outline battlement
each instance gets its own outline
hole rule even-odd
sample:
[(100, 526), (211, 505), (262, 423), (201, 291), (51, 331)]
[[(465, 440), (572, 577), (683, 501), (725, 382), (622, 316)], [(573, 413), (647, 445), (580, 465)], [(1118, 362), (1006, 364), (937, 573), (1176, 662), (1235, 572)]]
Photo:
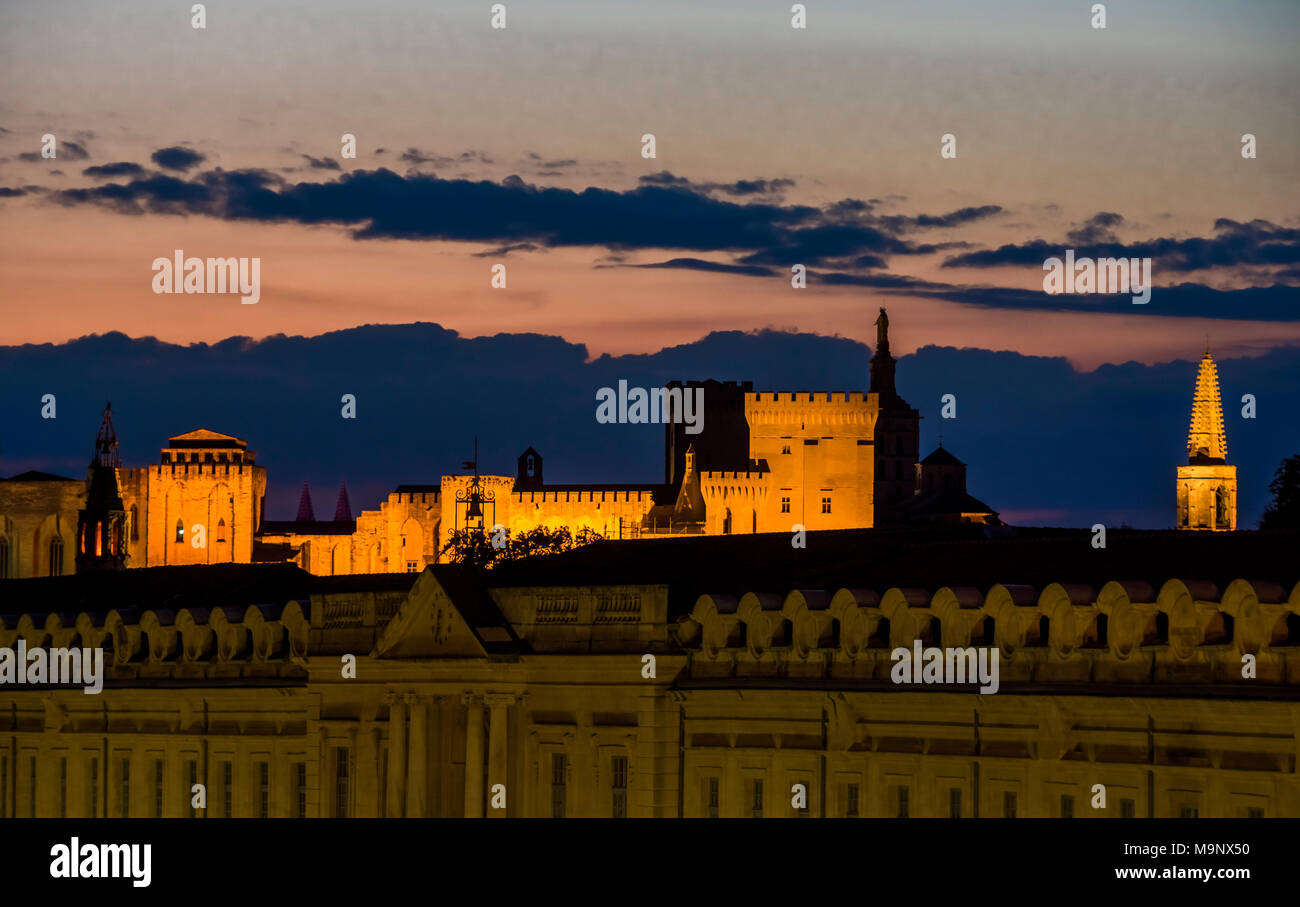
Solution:
[(797, 392), (760, 392), (746, 394), (746, 404), (764, 403), (791, 404), (801, 405), (860, 403), (869, 402), (869, 394), (864, 392), (812, 392), (801, 391)]

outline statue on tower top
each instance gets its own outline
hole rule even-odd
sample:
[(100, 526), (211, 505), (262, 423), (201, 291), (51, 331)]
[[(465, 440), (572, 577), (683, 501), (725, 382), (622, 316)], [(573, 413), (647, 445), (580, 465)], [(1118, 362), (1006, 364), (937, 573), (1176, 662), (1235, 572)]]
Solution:
[(877, 327), (877, 334), (876, 355), (888, 355), (889, 350), (888, 335), (888, 330), (889, 322), (886, 309), (882, 306), (879, 310), (879, 315), (875, 323)]

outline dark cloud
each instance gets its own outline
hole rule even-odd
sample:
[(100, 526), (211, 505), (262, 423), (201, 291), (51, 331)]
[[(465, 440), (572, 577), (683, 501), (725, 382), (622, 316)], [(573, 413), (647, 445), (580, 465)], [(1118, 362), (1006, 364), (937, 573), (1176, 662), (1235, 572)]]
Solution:
[(542, 247), (534, 243), (523, 242), (503, 245), (476, 253), (474, 253), (474, 257), (486, 258), (489, 257), (503, 257), (512, 252), (527, 252), (543, 250)]
[(0, 198), (10, 198), (23, 196), (27, 194), (26, 190), (19, 188), (0, 187)]
[(410, 147), (400, 155), (400, 160), (419, 166), (428, 164), (438, 168), (473, 163), (491, 164), (495, 161), (485, 152), (477, 150), (471, 150), (463, 152), (458, 155), (443, 155), (430, 152), (426, 152), (414, 147)]
[(81, 171), (83, 175), (95, 178), (107, 178), (123, 176), (133, 176), (145, 174), (144, 168), (137, 164), (130, 162), (116, 162), (107, 164), (88, 167)]
[(741, 180), (729, 183), (699, 182), (675, 175), (667, 171), (662, 171), (657, 173), (641, 176), (639, 180), (640, 184), (682, 189), (702, 194), (721, 193), (732, 196), (777, 195), (796, 184), (793, 179), (763, 179)]
[[(1209, 237), (1174, 238), (1170, 237), (1125, 243), (1109, 241), (1074, 246), (1077, 257), (1151, 257), (1155, 271), (1189, 271), (1247, 265), (1278, 266), (1300, 264), (1300, 229), (1282, 227), (1263, 220), (1244, 223), (1220, 218), (1214, 225), (1215, 236)], [(996, 249), (968, 253), (947, 259), (943, 267), (993, 267), (1005, 265), (1041, 265), (1047, 257), (1061, 257), (1068, 245), (1054, 244), (1039, 239), (1026, 243), (1004, 245)], [(1094, 223), (1098, 217), (1118, 219), (1119, 215), (1103, 214), (1095, 217), (1069, 236), (1094, 235), (1109, 228), (1105, 223)]]
[[(667, 249), (730, 255), (732, 261), (711, 261), (701, 255), (680, 256), (647, 267), (680, 268), (753, 276), (787, 273), (794, 263), (819, 270), (821, 283), (927, 293), (964, 304), (1066, 311), (1095, 311), (1118, 305), (1113, 298), (1052, 296), (1034, 291), (930, 283), (903, 276), (869, 273), (887, 268), (892, 256), (915, 256), (966, 248), (964, 242), (917, 243), (912, 231), (953, 228), (1003, 213), (1001, 205), (966, 207), (945, 214), (881, 215), (873, 202), (847, 198), (821, 207), (786, 204), (770, 198), (737, 199), (714, 184), (698, 184), (667, 172), (652, 175), (633, 189), (620, 191), (591, 187), (582, 190), (534, 185), (514, 174), (500, 181), (445, 178), (412, 171), (403, 176), (384, 168), (347, 172), (325, 182), (290, 182), (269, 171), (216, 169), (184, 177), (152, 173), (122, 183), (53, 192), (60, 204), (99, 204), (127, 214), (162, 213), (268, 223), (335, 224), (350, 228), (355, 239), (397, 239), (483, 243), (489, 256), (559, 247), (593, 246), (612, 251)], [(1095, 257), (1153, 257), (1156, 273), (1236, 265), (1292, 267), (1300, 263), (1300, 231), (1258, 220), (1245, 223), (1217, 220), (1214, 237), (1082, 245), (1077, 254)], [(1133, 313), (1295, 321), (1294, 288), (1280, 285), (1251, 291), (1218, 291), (1196, 283), (1155, 291), (1162, 303), (1125, 309)], [(956, 255), (944, 261), (945, 267), (1017, 264), (1040, 268), (1045, 259), (1062, 254), (1062, 247), (1041, 240)], [(1123, 221), (1119, 215), (1103, 211), (1075, 229), (1099, 237)], [(404, 159), (434, 160), (416, 149), (407, 149)], [(480, 151), (458, 155), (483, 161)]]
[(770, 268), (757, 266), (734, 265), (692, 258), (676, 258), (666, 261), (653, 263), (633, 265), (622, 265), (626, 267), (648, 269), (681, 269), (749, 276), (771, 276), (777, 272)]
[(302, 157), (307, 160), (311, 168), (336, 171), (341, 171), (341, 166), (338, 161), (332, 158), (317, 158), (303, 153)]
[(52, 159), (43, 158), (40, 152), (25, 152), (18, 155), (19, 159), (26, 162), (39, 162), (43, 160), (70, 160), (74, 161), (88, 159), (90, 155), (83, 145), (71, 140), (55, 141), (56, 158)]
[(156, 164), (164, 168), (182, 172), (190, 169), (206, 160), (205, 156), (198, 152), (179, 146), (173, 146), (155, 151), (151, 158)]
[(1173, 286), (1155, 286), (1148, 304), (1132, 304), (1132, 293), (1112, 294), (1048, 294), (1039, 290), (991, 287), (946, 286), (941, 284), (922, 285), (907, 291), (907, 295), (934, 298), (986, 308), (1062, 312), (1102, 312), (1112, 314), (1205, 318), (1226, 320), (1300, 322), (1300, 287), (1280, 285), (1229, 290), (1220, 290), (1199, 284), (1185, 283)]
[(975, 207), (967, 207), (941, 215), (921, 215), (913, 217), (901, 216), (883, 216), (878, 219), (881, 225), (894, 232), (904, 232), (915, 229), (950, 228), (964, 225), (978, 220), (982, 220), (1003, 213), (1003, 207), (998, 205), (986, 205)]
[(1111, 212), (1099, 212), (1079, 227), (1067, 233), (1067, 238), (1070, 242), (1080, 245), (1092, 245), (1102, 243), (1114, 243), (1119, 241), (1112, 228), (1122, 223), (1124, 219), (1121, 215)]

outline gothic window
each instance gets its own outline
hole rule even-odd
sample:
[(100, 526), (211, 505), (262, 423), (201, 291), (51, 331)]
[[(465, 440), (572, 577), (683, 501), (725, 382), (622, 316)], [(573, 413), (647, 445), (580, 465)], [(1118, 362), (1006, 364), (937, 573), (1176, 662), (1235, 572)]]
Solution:
[(61, 576), (63, 573), (63, 541), (61, 536), (54, 536), (51, 540), (49, 545), (50, 571), (50, 576)]
[(535, 458), (531, 455), (529, 455), (526, 460), (525, 468), (527, 477), (535, 477)]
[(220, 543), (226, 542), (226, 524), (224, 518), (220, 518), (218, 523), (217, 530), (217, 536), (216, 541)]
[(184, 541), (184, 529), (183, 522), (179, 517), (175, 527), (175, 542), (179, 543)]
[(130, 515), (129, 519), (130, 525), (130, 537), (131, 541), (138, 541), (139, 537), (138, 520), (138, 510), (136, 505), (132, 505), (130, 509)]

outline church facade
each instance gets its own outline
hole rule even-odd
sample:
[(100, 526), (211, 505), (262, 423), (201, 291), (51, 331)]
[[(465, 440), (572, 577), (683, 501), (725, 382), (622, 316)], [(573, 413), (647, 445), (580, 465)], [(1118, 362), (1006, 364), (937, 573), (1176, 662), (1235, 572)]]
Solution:
[[(530, 447), (519, 457), (516, 476), (443, 475), (436, 484), (399, 485), (376, 510), (362, 510), (355, 520), (342, 500), (333, 520), (315, 520), (308, 504), (293, 521), (267, 521), (262, 512), (268, 474), (244, 439), (204, 429), (173, 436), (152, 467), (98, 466), (99, 483), (114, 483), (123, 505), (123, 563), (124, 567), (288, 561), (318, 575), (416, 572), (441, 561), (447, 540), (456, 529), (500, 526), (514, 535), (537, 527), (589, 530), (607, 539), (642, 539), (697, 535), (728, 535), (882, 527), (919, 522), (993, 522), (997, 512), (966, 493), (964, 464), (945, 451), (919, 459), (919, 414), (897, 392), (886, 312), (881, 310), (868, 392), (756, 392), (749, 383), (694, 381), (684, 387), (704, 390), (704, 430), (690, 435), (681, 421), (666, 423), (664, 481), (618, 484), (558, 484), (545, 482), (542, 456)], [(0, 578), (59, 575), (76, 569), (76, 548), (72, 536), (97, 466), (93, 462), (86, 482), (33, 472), (0, 481)], [(471, 499), (477, 496), (485, 515), (476, 523), (469, 514)], [(101, 426), (116, 450), (110, 407)]]

